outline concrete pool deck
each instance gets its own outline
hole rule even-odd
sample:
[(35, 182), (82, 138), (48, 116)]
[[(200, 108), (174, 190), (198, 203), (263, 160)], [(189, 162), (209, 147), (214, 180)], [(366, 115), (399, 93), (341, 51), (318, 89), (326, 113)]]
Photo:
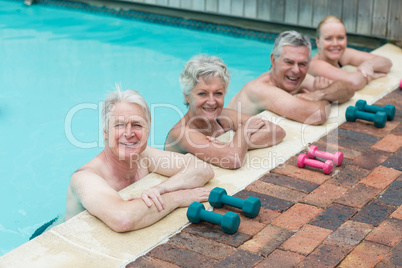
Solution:
[[(259, 197), (263, 204), (260, 214), (254, 219), (246, 219), (240, 212), (241, 224), (238, 232), (233, 235), (224, 234), (219, 227), (204, 222), (189, 225), (185, 215), (187, 208), (178, 209), (154, 225), (140, 230), (121, 234), (114, 232), (87, 212), (82, 213), (1, 257), (0, 267), (213, 267), (217, 266), (262, 267), (338, 267), (402, 267), (402, 210), (400, 206), (402, 201), (402, 137), (401, 114), (402, 106), (402, 91), (397, 88), (402, 77), (402, 50), (395, 46), (387, 44), (372, 52), (390, 58), (394, 64), (388, 76), (374, 81), (361, 90), (347, 103), (332, 107), (331, 116), (324, 126), (308, 126), (280, 118), (274, 114), (265, 111), (261, 115), (277, 123), (287, 131), (286, 139), (277, 146), (249, 152), (245, 166), (235, 172), (214, 167), (216, 177), (205, 187), (212, 188), (219, 186), (225, 188), (229, 193), (244, 198), (251, 195)], [(359, 99), (365, 99), (369, 104), (376, 103), (380, 105), (393, 104), (397, 109), (396, 118), (380, 130), (369, 123), (361, 121), (345, 123), (345, 110)], [(319, 149), (332, 152), (341, 151), (345, 154), (345, 162), (328, 176), (312, 168), (299, 169), (295, 164), (300, 151), (305, 151), (309, 144), (316, 144)], [(143, 190), (160, 182), (163, 178), (153, 174), (120, 192), (124, 198), (139, 196)], [(225, 213), (227, 208), (213, 210), (219, 213)]]

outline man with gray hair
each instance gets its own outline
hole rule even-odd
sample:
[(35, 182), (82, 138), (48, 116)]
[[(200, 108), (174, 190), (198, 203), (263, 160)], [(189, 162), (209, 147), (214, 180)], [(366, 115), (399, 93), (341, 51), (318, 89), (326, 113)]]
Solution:
[[(89, 213), (98, 218), (116, 232), (124, 232), (139, 229), (151, 225), (178, 207), (187, 207), (193, 202), (204, 202), (208, 200), (210, 190), (205, 188), (199, 188), (213, 178), (214, 172), (208, 164), (192, 156), (162, 151), (147, 145), (151, 122), (151, 117), (147, 103), (137, 91), (129, 90), (122, 91), (119, 89), (109, 94), (103, 105), (102, 114), (103, 132), (105, 140), (105, 149), (93, 159), (76, 171), (71, 178), (67, 193), (67, 204), (66, 219), (69, 219), (86, 209)], [(143, 192), (140, 198), (132, 198), (125, 201), (117, 192), (142, 179), (151, 172), (170, 177), (161, 183)]]
[(314, 77), (308, 74), (308, 72), (311, 56), (311, 44), (309, 38), (295, 31), (285, 31), (280, 34), (275, 41), (273, 51), (270, 56), (271, 62), (271, 70), (262, 74), (258, 78), (247, 83), (229, 102), (228, 108), (234, 109), (247, 114), (254, 115), (264, 110), (268, 110), (285, 117), (306, 124), (319, 125), (324, 123), (328, 119), (330, 112), (330, 103), (334, 102), (341, 103), (348, 101), (354, 95), (354, 91), (351, 85), (345, 82), (339, 81), (332, 81), (322, 77)]

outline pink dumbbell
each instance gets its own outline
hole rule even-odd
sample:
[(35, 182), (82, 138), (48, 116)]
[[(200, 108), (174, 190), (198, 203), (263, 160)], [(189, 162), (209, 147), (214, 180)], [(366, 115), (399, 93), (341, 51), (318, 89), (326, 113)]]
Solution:
[(343, 160), (343, 153), (339, 151), (334, 154), (327, 152), (318, 150), (317, 146), (313, 145), (311, 145), (308, 151), (308, 157), (312, 159), (316, 159), (314, 158), (317, 157), (323, 158), (328, 160), (332, 160), (336, 166), (340, 166), (342, 164)]
[(297, 160), (297, 166), (301, 168), (302, 168), (306, 165), (322, 169), (324, 174), (330, 174), (332, 170), (333, 166), (333, 162), (329, 160), (328, 160), (324, 163), (320, 161), (312, 159), (308, 159), (306, 154), (300, 154)]

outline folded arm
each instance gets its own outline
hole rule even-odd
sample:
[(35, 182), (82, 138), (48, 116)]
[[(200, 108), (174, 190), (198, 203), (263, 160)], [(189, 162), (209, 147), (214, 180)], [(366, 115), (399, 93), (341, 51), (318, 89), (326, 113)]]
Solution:
[(115, 190), (111, 188), (103, 178), (92, 172), (88, 171), (81, 171), (73, 175), (70, 182), (70, 187), (72, 195), (70, 198), (75, 198), (89, 213), (98, 218), (116, 232), (123, 232), (140, 229), (156, 222), (178, 207), (184, 207), (189, 206), (193, 201), (202, 202), (207, 201), (210, 190), (203, 188), (198, 188), (178, 191), (167, 193), (162, 195), (166, 205), (165, 210), (159, 211), (155, 206), (149, 207), (145, 204), (143, 200), (138, 198), (129, 200), (123, 200), (119, 194)]

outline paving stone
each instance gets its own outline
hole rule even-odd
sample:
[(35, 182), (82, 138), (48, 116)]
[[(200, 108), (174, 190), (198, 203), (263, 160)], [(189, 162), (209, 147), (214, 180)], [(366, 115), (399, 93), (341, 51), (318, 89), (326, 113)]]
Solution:
[(370, 172), (369, 170), (353, 165), (348, 165), (333, 177), (326, 182), (337, 186), (341, 186), (344, 188), (351, 188), (357, 184), (360, 180), (367, 176)]
[(352, 162), (352, 165), (356, 165), (366, 169), (371, 170), (380, 165), (391, 155), (388, 153), (383, 151), (379, 151), (374, 149), (370, 149), (370, 150), (364, 152), (359, 156)]
[(346, 122), (339, 126), (339, 128), (353, 130), (357, 132), (363, 133), (379, 137), (384, 137), (400, 124), (396, 121), (388, 121), (385, 126), (384, 128), (378, 128), (374, 127), (373, 123), (366, 121), (360, 120), (355, 121), (357, 122)]
[(183, 229), (183, 231), (194, 235), (206, 238), (211, 239), (220, 243), (235, 247), (238, 247), (246, 241), (252, 237), (250, 235), (238, 232), (232, 235), (224, 233), (221, 229), (221, 227), (217, 225), (205, 222), (202, 222), (198, 224), (191, 224), (187, 227)]
[(356, 212), (357, 210), (353, 208), (341, 205), (342, 204), (333, 204), (327, 208), (320, 214), (313, 219), (311, 220), (309, 224), (317, 226), (331, 230), (335, 230), (345, 222), (351, 218)]
[(257, 180), (246, 187), (246, 190), (252, 191), (278, 198), (289, 201), (293, 203), (296, 203), (303, 199), (303, 198), (306, 194), (299, 191), (289, 189), (284, 187), (269, 183), (263, 182), (259, 180)]
[(283, 175), (302, 180), (317, 184), (321, 184), (323, 183), (331, 177), (330, 175), (326, 175), (317, 169), (313, 171), (305, 168), (300, 168), (294, 165), (290, 165), (285, 163), (285, 164), (279, 166), (273, 169), (271, 172), (272, 173)]
[(381, 192), (381, 189), (379, 189), (372, 187), (359, 183), (354, 187), (350, 189), (344, 194), (335, 201), (337, 203), (352, 207), (359, 208), (361, 208), (367, 204), (371, 200)]
[(238, 249), (231, 255), (224, 259), (214, 266), (214, 267), (218, 268), (219, 267), (238, 267), (240, 268), (253, 267), (259, 262), (262, 260), (262, 257), (258, 255), (251, 252)]
[(382, 139), (379, 137), (364, 133), (355, 131), (350, 129), (337, 128), (330, 132), (330, 134), (335, 135), (336, 135), (343, 138), (348, 139), (355, 141), (367, 143), (372, 145), (376, 143)]
[(223, 259), (232, 254), (235, 250), (235, 248), (218, 242), (213, 240), (189, 234), (190, 233), (181, 232), (170, 239), (167, 244), (173, 245), (173, 246), (190, 250), (207, 256), (208, 257), (213, 258), (219, 260)]
[[(391, 135), (392, 134), (400, 136), (402, 135), (402, 124), (399, 124), (395, 129), (391, 131)], [(398, 119), (401, 123), (402, 119), (402, 109), (400, 112), (399, 110), (400, 116), (398, 116)]]
[(173, 263), (181, 267), (209, 267), (213, 266), (218, 263), (218, 261), (201, 254), (185, 249), (180, 248), (167, 244), (162, 244), (149, 252), (145, 255), (160, 259), (167, 262)]
[(284, 250), (288, 250), (306, 255), (310, 254), (316, 247), (332, 233), (332, 231), (327, 229), (321, 228), (317, 226), (307, 224), (294, 235), (284, 242), (280, 247), (280, 248)]
[(364, 241), (356, 247), (340, 264), (339, 267), (345, 268), (368, 267), (373, 267), (381, 261), (384, 257), (390, 250), (390, 248), (385, 246), (367, 241)]
[(402, 240), (402, 220), (397, 219), (393, 218), (389, 218), (384, 221), (367, 236), (366, 240), (391, 247), (393, 247), (399, 242)]
[(162, 267), (171, 268), (180, 268), (177, 265), (167, 262), (154, 258), (150, 257), (145, 255), (146, 256), (142, 256), (136, 260), (130, 263), (125, 267), (128, 268), (158, 268)]
[(260, 199), (261, 203), (262, 206), (269, 209), (276, 210), (281, 212), (288, 209), (290, 207), (295, 203), (289, 201), (263, 194), (251, 191), (244, 190), (234, 195), (235, 196), (240, 198), (245, 199), (249, 196), (253, 196)]
[(268, 225), (250, 240), (249, 240), (239, 247), (241, 249), (267, 256), (277, 248), (285, 241), (295, 233), (285, 229), (270, 225)]
[(262, 181), (285, 187), (290, 189), (297, 190), (302, 192), (309, 193), (319, 186), (319, 184), (312, 183), (307, 181), (296, 179), (288, 176), (277, 174), (269, 173), (260, 178), (261, 182)]
[(366, 223), (375, 226), (377, 226), (392, 213), (395, 209), (395, 207), (384, 203), (377, 199), (376, 199), (364, 207), (353, 217), (353, 221), (356, 221)]
[(266, 258), (255, 267), (258, 268), (293, 268), (305, 258), (305, 256), (294, 252), (279, 250), (281, 249), (277, 249), (273, 252)]
[(347, 137), (337, 136), (340, 134), (336, 135), (330, 134), (321, 138), (319, 141), (325, 143), (336, 144), (340, 147), (340, 151), (341, 151), (345, 154), (344, 150), (353, 150), (358, 152), (362, 152), (368, 150), (373, 144), (379, 140), (380, 139), (377, 140), (373, 143), (365, 142), (364, 139), (359, 139), (359, 137), (363, 134), (358, 132), (352, 131), (354, 132), (350, 132), (351, 135)]
[(386, 159), (382, 164), (384, 166), (395, 169), (401, 171), (402, 171), (402, 151), (401, 147), (398, 151), (393, 154)]
[(398, 209), (393, 212), (390, 216), (392, 218), (394, 218), (402, 220), (402, 206), (399, 206)]
[(389, 134), (372, 146), (372, 148), (392, 153), (392, 152), (396, 152), (402, 145), (402, 138), (399, 136), (393, 134)]
[(369, 175), (360, 181), (360, 183), (383, 190), (384, 189), (395, 180), (398, 176), (402, 174), (402, 172), (400, 171), (382, 166), (379, 166), (374, 169)]
[(382, 260), (376, 267), (377, 268), (391, 268), (402, 267), (402, 242), (399, 242)]
[(300, 263), (294, 267), (300, 268), (323, 267), (336, 267), (337, 264), (341, 262), (343, 258), (347, 255), (348, 251), (345, 249), (338, 247), (334, 245), (321, 245), (316, 249)]
[(357, 222), (353, 221), (348, 221), (343, 224), (336, 230), (330, 235), (328, 237), (323, 243), (329, 245), (334, 245), (344, 249), (351, 250), (363, 240), (367, 235), (367, 234), (371, 232), (374, 227), (371, 225), (364, 223)]
[(282, 214), (271, 223), (273, 225), (290, 230), (298, 230), (307, 223), (314, 217), (322, 211), (322, 209), (311, 205), (298, 203)]
[[(240, 225), (237, 232), (247, 234), (252, 236), (256, 234), (268, 224), (265, 222), (260, 222), (261, 218), (264, 214), (260, 212), (257, 217), (253, 218), (252, 219), (245, 216), (243, 214), (242, 210), (237, 208), (226, 206), (222, 208), (214, 209), (213, 212), (223, 215), (228, 212), (230, 211), (236, 213), (240, 216)], [(268, 210), (264, 208), (263, 208), (263, 210)]]
[(402, 204), (402, 181), (394, 181), (383, 194), (382, 193), (378, 199), (387, 204), (397, 206), (401, 206)]
[(334, 199), (335, 200), (344, 194), (347, 190), (347, 189), (340, 186), (332, 185), (334, 184), (325, 183), (316, 189), (308, 195), (303, 199), (303, 202), (320, 207), (324, 208), (328, 206), (333, 203)]

